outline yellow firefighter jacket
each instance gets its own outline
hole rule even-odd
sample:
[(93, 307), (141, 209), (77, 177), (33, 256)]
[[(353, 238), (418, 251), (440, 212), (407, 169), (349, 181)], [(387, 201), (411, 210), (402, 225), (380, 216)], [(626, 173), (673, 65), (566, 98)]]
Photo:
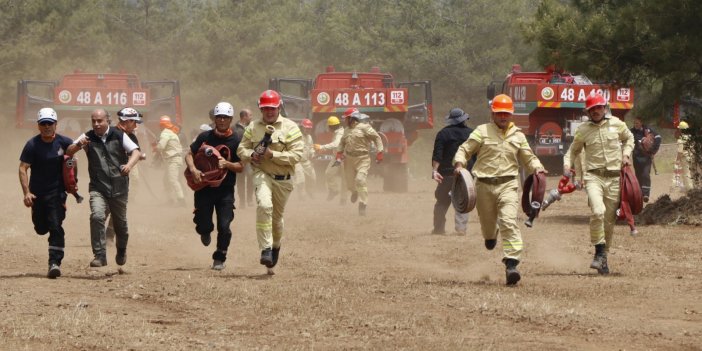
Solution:
[(376, 151), (381, 152), (384, 150), (382, 140), (377, 132), (368, 124), (360, 123), (356, 123), (355, 126), (346, 129), (337, 149), (337, 151), (343, 151), (345, 155), (356, 157), (368, 155), (371, 143), (375, 143)]
[(470, 134), (468, 139), (460, 146), (453, 160), (454, 165), (459, 162), (465, 167), (472, 155), (477, 153), (477, 158), (472, 170), (473, 175), (478, 178), (517, 176), (520, 164), (524, 165), (530, 174), (539, 169), (543, 169), (543, 165), (531, 150), (525, 136), (518, 128), (511, 123), (505, 133), (492, 122), (480, 125)]
[[(251, 163), (252, 167), (270, 175), (286, 176), (294, 173), (295, 165), (301, 160), (304, 149), (304, 144), (301, 131), (296, 123), (282, 116), (278, 116), (277, 120), (271, 125), (276, 129), (271, 138), (272, 140), (269, 148), (274, 156), (270, 159), (261, 159), (260, 164)], [(263, 139), (265, 133), (266, 127), (262, 120), (257, 120), (250, 123), (245, 130), (241, 141), (237, 150), (237, 154), (242, 162), (250, 162), (252, 154), (256, 145)]]
[(622, 166), (622, 155), (630, 156), (634, 147), (634, 137), (624, 122), (613, 116), (608, 115), (598, 124), (591, 122), (581, 124), (576, 130), (574, 139), (569, 150), (564, 157), (564, 167), (570, 167), (574, 159), (585, 149), (584, 159), (585, 171), (590, 171), (600, 169), (611, 171), (619, 171)]

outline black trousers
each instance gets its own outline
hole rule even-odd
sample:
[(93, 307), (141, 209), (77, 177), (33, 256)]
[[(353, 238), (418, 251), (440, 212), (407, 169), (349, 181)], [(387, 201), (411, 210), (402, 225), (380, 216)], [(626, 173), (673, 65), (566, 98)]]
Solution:
[(647, 156), (634, 156), (634, 163), (635, 173), (641, 189), (642, 195), (647, 197), (650, 196), (651, 186), (651, 180), (650, 175), (652, 164), (652, 158)]
[(65, 233), (62, 227), (62, 223), (65, 218), (66, 209), (65, 206), (67, 196), (65, 192), (56, 191), (49, 194), (37, 196), (32, 207), (32, 220), (36, 234), (43, 235), (49, 233), (48, 243), (49, 245), (49, 264), (54, 263), (60, 265), (64, 256), (65, 240)]
[(213, 212), (216, 212), (217, 220), (217, 248), (211, 257), (215, 260), (226, 261), (226, 254), (231, 241), (232, 233), (230, 229), (230, 225), (234, 218), (234, 189), (225, 187), (207, 187), (195, 192), (194, 197), (194, 204), (195, 208), (193, 221), (196, 225), (196, 232), (201, 235), (206, 235), (211, 233), (214, 229), (213, 216)]
[(436, 187), (435, 194), (436, 202), (434, 206), (433, 220), (434, 226), (434, 231), (439, 232), (445, 232), (446, 214), (451, 204), (450, 192), (454, 181), (454, 175), (443, 175), (443, 181)]

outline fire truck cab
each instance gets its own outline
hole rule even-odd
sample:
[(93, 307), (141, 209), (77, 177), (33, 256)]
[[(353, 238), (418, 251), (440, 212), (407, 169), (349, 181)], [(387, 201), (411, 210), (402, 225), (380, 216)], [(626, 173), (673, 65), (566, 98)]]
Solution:
[(74, 138), (91, 128), (90, 121), (90, 112), (97, 108), (103, 108), (112, 114), (126, 106), (132, 106), (142, 113), (149, 140), (153, 140), (159, 132), (159, 117), (164, 114), (172, 117), (177, 124), (182, 125), (182, 118), (179, 85), (178, 80), (141, 81), (136, 74), (112, 73), (84, 73), (77, 71), (72, 74), (65, 75), (59, 80), (18, 80), (17, 85), (17, 98), (15, 123), (17, 128), (35, 128), (37, 111), (44, 107), (53, 107), (59, 115), (58, 132)]
[[(327, 129), (326, 121), (328, 117), (334, 115), (340, 118), (347, 108), (353, 107), (370, 116), (372, 126), (380, 134), (384, 144), (385, 156), (382, 167), (375, 170), (384, 177), (384, 191), (407, 192), (409, 174), (408, 163), (409, 159), (408, 148), (418, 137), (417, 129), (433, 128), (433, 121), (431, 87), (431, 81), (396, 82), (391, 74), (381, 72), (378, 67), (374, 67), (368, 72), (337, 72), (333, 66), (328, 66), (325, 73), (318, 74), (315, 79), (285, 78), (274, 78), (269, 81), (269, 88), (277, 91), (282, 95), (285, 116), (299, 122), (305, 118), (311, 119), (314, 125), (313, 136), (315, 143), (321, 144), (330, 143), (333, 134)], [(316, 155), (315, 164), (319, 180), (323, 182), (324, 168), (333, 155)]]

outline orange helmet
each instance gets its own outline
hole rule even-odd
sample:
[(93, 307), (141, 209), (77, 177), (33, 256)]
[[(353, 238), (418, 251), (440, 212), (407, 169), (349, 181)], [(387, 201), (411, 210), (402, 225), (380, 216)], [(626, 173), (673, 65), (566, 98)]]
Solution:
[(303, 128), (311, 129), (313, 128), (313, 124), (311, 120), (307, 119), (303, 119), (301, 124)]
[(597, 93), (598, 94), (593, 94), (589, 95), (586, 99), (586, 110), (590, 110), (592, 108), (596, 106), (606, 106), (607, 102), (605, 99), (601, 94)]
[(159, 121), (159, 125), (164, 128), (172, 128), (173, 125), (171, 120), (169, 116), (165, 115), (164, 115), (160, 117)]
[(265, 90), (261, 95), (258, 102), (258, 107), (261, 108), (268, 107), (279, 108), (281, 103), (281, 98), (279, 94), (273, 90)]
[(343, 113), (342, 117), (347, 118), (351, 116), (354, 112), (359, 112), (357, 108), (351, 107), (350, 107)]
[(514, 113), (514, 108), (512, 99), (507, 95), (501, 94), (494, 97), (492, 101), (492, 106), (491, 108), (492, 112), (506, 112), (512, 114)]

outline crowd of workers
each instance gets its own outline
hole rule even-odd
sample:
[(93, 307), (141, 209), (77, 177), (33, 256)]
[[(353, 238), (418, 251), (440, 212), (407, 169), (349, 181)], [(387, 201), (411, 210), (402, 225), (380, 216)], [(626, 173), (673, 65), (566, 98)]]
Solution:
[[(235, 189), (239, 192), (240, 207), (256, 205), (256, 229), (261, 263), (271, 275), (279, 260), (284, 230), (284, 211), (291, 192), (298, 186), (300, 196), (313, 197), (312, 187), (317, 177), (311, 160), (318, 153), (333, 155), (324, 171), (329, 201), (339, 196), (341, 202), (358, 202), (358, 215), (365, 216), (368, 203), (367, 179), (373, 149), (376, 163), (383, 162), (383, 142), (369, 122), (369, 116), (349, 107), (340, 118), (331, 115), (325, 122), (333, 136), (328, 144), (315, 144), (312, 137), (312, 122), (306, 119), (299, 125), (281, 114), (281, 97), (276, 91), (267, 90), (257, 99), (261, 118), (254, 118), (248, 108), (239, 111), (239, 121), (233, 125), (235, 110), (229, 102), (220, 102), (210, 111), (211, 125), (203, 124), (186, 150), (181, 145), (178, 128), (167, 115), (159, 118), (161, 133), (153, 144), (164, 167), (164, 186), (172, 204), (183, 207), (186, 198), (180, 182), (184, 160), (188, 183), (194, 191), (193, 223), (202, 244), (209, 247), (216, 229), (216, 248), (212, 255), (212, 270), (224, 270), (232, 235), (230, 225), (234, 218)], [(81, 150), (85, 151), (89, 176), (90, 234), (93, 258), (88, 265), (95, 267), (107, 266), (107, 240), (113, 231), (116, 249), (115, 264), (126, 264), (128, 240), (127, 210), (130, 176), (135, 174), (137, 163), (145, 158), (134, 131), (142, 121), (142, 114), (128, 106), (117, 113), (118, 123), (112, 127), (109, 111), (97, 109), (91, 113), (92, 129), (73, 140), (56, 133), (57, 113), (51, 108), (40, 109), (37, 119), (39, 134), (27, 141), (20, 157), (19, 176), (25, 206), (31, 207), (35, 231), (41, 235), (49, 233), (48, 278), (60, 277), (65, 244), (62, 223), (65, 217), (66, 192), (64, 162)], [(548, 173), (533, 152), (525, 136), (513, 122), (514, 104), (508, 95), (498, 95), (491, 102), (492, 120), (471, 130), (468, 126), (469, 115), (459, 108), (452, 109), (446, 119), (447, 126), (436, 135), (432, 157), (432, 179), (436, 181), (433, 234), (445, 234), (446, 214), (451, 204), (451, 185), (462, 169), (467, 168), (475, 178), (478, 217), (486, 249), (493, 250), (501, 239), (507, 285), (515, 285), (521, 278), (518, 267), (524, 246), (518, 223), (520, 165), (527, 174)], [(591, 94), (586, 101), (588, 120), (579, 127), (564, 160), (564, 175), (575, 167), (576, 159), (582, 160), (583, 176), (590, 209), (590, 237), (595, 253), (590, 267), (602, 274), (609, 274), (607, 254), (612, 244), (614, 225), (620, 197), (620, 169), (634, 163), (644, 202), (649, 200), (653, 158), (660, 146), (660, 136), (637, 117), (631, 130), (622, 121), (607, 113), (605, 97)], [(454, 229), (460, 236), (467, 233), (468, 214), (456, 212)], [(680, 161), (688, 157), (680, 148)], [(687, 122), (681, 122), (679, 129), (687, 128)]]

